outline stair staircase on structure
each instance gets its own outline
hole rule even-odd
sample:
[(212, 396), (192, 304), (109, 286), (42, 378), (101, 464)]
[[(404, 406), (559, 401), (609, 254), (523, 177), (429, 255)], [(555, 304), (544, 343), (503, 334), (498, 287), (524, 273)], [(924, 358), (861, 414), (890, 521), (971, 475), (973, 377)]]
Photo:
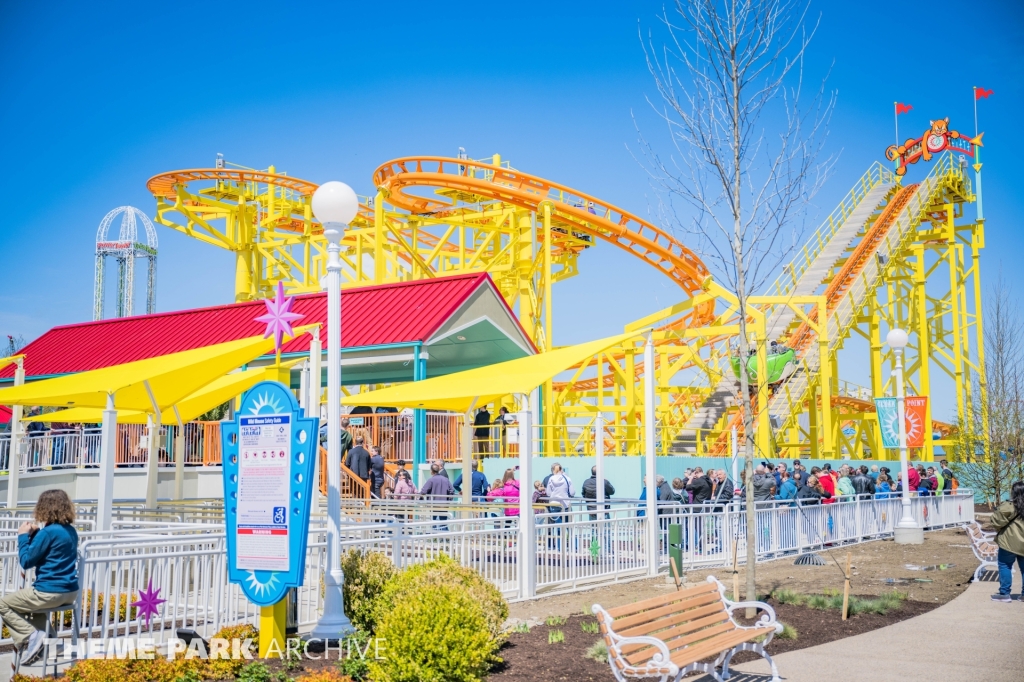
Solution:
[(670, 448), (671, 454), (690, 455), (696, 454), (698, 449), (697, 439), (700, 431), (706, 431), (715, 428), (722, 415), (731, 407), (737, 404), (737, 395), (740, 388), (739, 380), (730, 374), (721, 379), (713, 391), (689, 418), (684, 428), (675, 438)]
[[(855, 316), (869, 296), (873, 296), (891, 256), (901, 251), (904, 240), (909, 237), (919, 222), (934, 193), (939, 190), (942, 176), (950, 174), (961, 174), (964, 182), (970, 185), (961, 168), (951, 162), (947, 156), (934, 166), (931, 172), (915, 189), (911, 186), (899, 190), (892, 199), (898, 211), (881, 237), (860, 255), (860, 262), (848, 281), (838, 283), (842, 286), (837, 301), (829, 301), (827, 327), (830, 351), (836, 348), (845, 338), (856, 321)], [(804, 349), (798, 358), (800, 365), (796, 373), (776, 389), (769, 402), (769, 414), (774, 427), (785, 425), (790, 417), (801, 412), (801, 407), (806, 400), (809, 375), (816, 374), (820, 366), (819, 343), (813, 342), (804, 344)], [(886, 259), (879, 259), (876, 255), (884, 255)]]
[[(787, 293), (794, 295), (812, 295), (817, 292), (824, 280), (847, 251), (855, 238), (865, 227), (894, 185), (891, 181), (881, 181), (866, 192), (850, 213), (845, 218), (804, 272), (800, 274), (795, 285)], [(739, 380), (729, 372), (721, 378), (710, 395), (694, 413), (674, 440), (670, 450), (674, 454), (692, 455), (697, 454), (697, 439), (700, 430), (714, 429), (731, 406), (738, 404)], [(795, 313), (789, 307), (778, 309), (769, 319), (766, 325), (768, 339), (775, 339), (790, 327), (795, 318)], [(802, 365), (787, 383), (797, 380), (803, 373)], [(892, 176), (885, 174), (886, 179)], [(806, 386), (806, 375), (803, 379)]]
[[(789, 293), (793, 296), (808, 296), (816, 294), (827, 277), (832, 273), (838, 263), (845, 255), (856, 237), (864, 228), (895, 185), (891, 183), (881, 183), (869, 191), (802, 275)], [(774, 340), (787, 331), (796, 318), (795, 312), (789, 307), (777, 307), (766, 323), (766, 339)]]

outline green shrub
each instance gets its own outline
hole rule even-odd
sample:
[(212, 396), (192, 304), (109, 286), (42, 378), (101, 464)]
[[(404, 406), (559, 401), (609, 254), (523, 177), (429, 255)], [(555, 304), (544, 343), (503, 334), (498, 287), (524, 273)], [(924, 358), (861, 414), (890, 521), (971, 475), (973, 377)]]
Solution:
[(599, 624), (595, 621), (583, 621), (579, 624), (581, 625), (581, 630), (586, 633), (596, 634), (600, 631)]
[(236, 677), (238, 682), (272, 682), (273, 678), (270, 669), (261, 661), (255, 661), (242, 667)]
[[(375, 635), (386, 642), (386, 649), (381, 652), (382, 660), (370, 660), (369, 676), (376, 682), (475, 682), (484, 679), (497, 658), (498, 641), (491, 631), (485, 611), (479, 600), (461, 584), (446, 584), (429, 581), (417, 582), (424, 575), (438, 575), (429, 568), (406, 579), (404, 573), (393, 582), (402, 584), (398, 598), (389, 601), (391, 607), (379, 620)], [(410, 582), (417, 589), (409, 589)]]
[(601, 663), (608, 663), (608, 653), (607, 646), (604, 640), (600, 640), (587, 649), (585, 656)]
[(564, 634), (562, 630), (550, 630), (549, 632), (548, 643), (551, 644), (560, 643), (564, 643)]
[[(495, 586), (473, 569), (462, 567), (447, 555), (442, 555), (428, 563), (415, 565), (405, 570), (387, 583), (380, 597), (376, 602), (375, 622), (380, 623), (385, 615), (411, 594), (435, 586), (452, 586), (458, 588), (482, 607), (488, 631), (493, 638), (498, 639), (502, 638), (502, 627), (508, 616), (508, 605)], [(376, 636), (381, 636), (377, 632), (373, 631)]]
[(559, 626), (565, 624), (567, 620), (564, 616), (548, 616), (544, 623), (549, 626)]
[(821, 595), (812, 595), (807, 598), (806, 605), (810, 608), (822, 610), (828, 609), (830, 605), (830, 600), (828, 597)]
[[(338, 663), (338, 670), (344, 675), (356, 680), (362, 680), (366, 678), (368, 671), (368, 659), (356, 652), (366, 652), (370, 641), (370, 634), (357, 630), (355, 633), (345, 638), (341, 645), (343, 654), (341, 659)], [(369, 649), (374, 650), (371, 643)]]
[(342, 556), (342, 567), (345, 578), (343, 593), (346, 614), (357, 629), (369, 633), (374, 632), (376, 626), (375, 615), (379, 612), (376, 603), (381, 596), (385, 587), (397, 572), (390, 559), (384, 554), (351, 549)]

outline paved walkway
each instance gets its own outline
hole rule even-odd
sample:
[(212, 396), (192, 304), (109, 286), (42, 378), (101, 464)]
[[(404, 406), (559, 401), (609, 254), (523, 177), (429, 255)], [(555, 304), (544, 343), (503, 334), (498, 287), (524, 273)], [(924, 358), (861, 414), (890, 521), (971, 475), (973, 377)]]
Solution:
[[(1000, 603), (991, 601), (990, 595), (998, 591), (998, 583), (986, 581), (972, 584), (965, 592), (948, 603), (923, 615), (883, 628), (826, 644), (777, 655), (774, 659), (781, 677), (788, 682), (953, 682), (1019, 682), (1024, 679), (1024, 602)], [(768, 664), (760, 660), (738, 665), (730, 682), (761, 682), (770, 679)], [(1020, 594), (1019, 573), (1014, 580), (1014, 594)], [(712, 679), (704, 676), (699, 682)]]

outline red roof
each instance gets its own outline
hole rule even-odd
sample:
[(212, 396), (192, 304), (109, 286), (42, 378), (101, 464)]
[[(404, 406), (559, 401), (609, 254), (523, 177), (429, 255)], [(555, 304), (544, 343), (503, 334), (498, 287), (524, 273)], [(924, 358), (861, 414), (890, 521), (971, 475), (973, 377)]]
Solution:
[[(48, 331), (21, 350), (27, 377), (50, 376), (91, 370), (262, 334), (266, 325), (253, 319), (266, 312), (262, 300), (188, 310), (59, 326)], [(427, 341), (473, 292), (482, 286), (494, 287), (488, 274), (469, 274), (403, 283), (372, 286), (345, 290), (342, 294), (342, 341), (345, 348)], [(326, 345), (326, 292), (297, 295), (292, 310), (304, 315), (296, 324), (322, 323), (321, 340)], [(305, 334), (283, 346), (283, 353), (308, 351), (310, 336)], [(14, 366), (0, 370), (0, 378), (13, 377)]]
[(10, 422), (12, 414), (11, 408), (4, 406), (0, 406), (0, 424), (5, 424)]

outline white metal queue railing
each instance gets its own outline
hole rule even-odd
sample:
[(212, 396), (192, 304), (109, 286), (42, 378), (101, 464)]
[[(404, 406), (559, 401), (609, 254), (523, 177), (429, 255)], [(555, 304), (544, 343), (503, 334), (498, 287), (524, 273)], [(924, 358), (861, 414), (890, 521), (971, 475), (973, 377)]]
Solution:
[[(650, 574), (646, 510), (639, 501), (616, 500), (600, 511), (576, 500), (566, 508), (535, 506), (535, 573), (518, 562), (522, 540), (518, 516), (506, 515), (504, 506), (475, 503), (467, 508), (450, 502), (381, 501), (346, 517), (353, 520), (342, 525), (342, 548), (385, 553), (400, 569), (444, 554), (479, 572), (511, 600), (532, 593), (555, 593)], [(227, 578), (225, 528), (210, 514), (181, 522), (181, 511), (162, 520), (139, 518), (130, 504), (122, 506), (113, 531), (96, 533), (87, 517), (80, 523), (80, 580), (83, 590), (82, 636), (86, 639), (136, 635), (152, 636), (158, 643), (173, 635), (176, 628), (188, 626), (207, 638), (226, 625), (256, 621), (259, 612)], [(840, 501), (829, 505), (799, 506), (772, 503), (757, 510), (757, 553), (762, 559), (819, 550), (824, 546), (856, 543), (890, 535), (901, 514), (899, 498)], [(731, 563), (733, 541), (741, 561), (745, 561), (745, 512), (735, 504), (712, 509), (662, 502), (656, 521), (659, 525), (657, 561), (659, 570), (669, 562), (668, 527), (676, 522), (682, 526), (683, 569), (712, 568)], [(300, 629), (316, 623), (322, 604), (320, 586), (325, 567), (325, 532), (318, 516), (311, 523), (304, 585), (295, 592), (295, 621)], [(926, 530), (964, 524), (973, 519), (973, 494), (967, 490), (952, 495), (912, 498), (912, 512)], [(16, 527), (25, 517), (21, 513), (0, 516), (0, 597), (25, 586), (28, 578), (18, 565), (15, 537)], [(150, 583), (166, 601), (148, 627), (129, 606)], [(58, 623), (60, 634), (70, 634), (69, 616)], [(213, 504), (181, 505), (211, 512)]]

